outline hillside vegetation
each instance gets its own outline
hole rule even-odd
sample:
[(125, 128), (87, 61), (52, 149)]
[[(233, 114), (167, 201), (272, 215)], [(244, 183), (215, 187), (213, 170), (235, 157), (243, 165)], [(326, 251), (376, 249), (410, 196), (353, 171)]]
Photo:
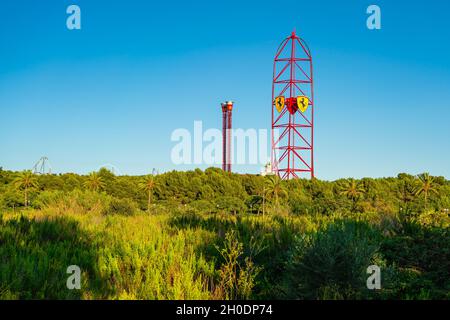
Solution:
[[(442, 177), (433, 177), (425, 173), (417, 176), (403, 174), (390, 178), (341, 179), (336, 181), (304, 180), (281, 181), (276, 177), (230, 174), (214, 167), (204, 171), (170, 172), (155, 176), (116, 176), (105, 169), (84, 176), (70, 173), (57, 175), (35, 175), (28, 171), (18, 172), (0, 170), (0, 299), (450, 299), (450, 182)], [(81, 290), (70, 290), (66, 288), (67, 268), (75, 264), (82, 269)], [(366, 285), (367, 267), (375, 264), (381, 268), (381, 290), (369, 290)]]

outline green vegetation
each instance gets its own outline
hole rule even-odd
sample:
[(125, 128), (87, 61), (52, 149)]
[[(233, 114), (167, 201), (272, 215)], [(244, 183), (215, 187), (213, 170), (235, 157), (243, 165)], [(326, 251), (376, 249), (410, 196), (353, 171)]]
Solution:
[(33, 175), (31, 171), (28, 170), (21, 173), (15, 178), (14, 183), (15, 187), (19, 190), (23, 190), (24, 194), (24, 203), (25, 207), (27, 207), (29, 202), (28, 199), (28, 192), (37, 186), (36, 178)]
[[(305, 179), (282, 181), (276, 177), (230, 174), (214, 167), (204, 171), (170, 172), (155, 176), (116, 176), (106, 169), (84, 176), (70, 173), (57, 175), (34, 175), (30, 172), (15, 172), (0, 170), (0, 299), (324, 299), (450, 299), (450, 182), (444, 178), (423, 174), (416, 176), (401, 174), (394, 178), (341, 179), (333, 182)], [(82, 271), (81, 291), (66, 289), (67, 270), (68, 265), (78, 265)], [(370, 290), (366, 288), (367, 267), (373, 263), (381, 268), (381, 290)]]
[(148, 199), (147, 210), (150, 211), (151, 202), (154, 186), (155, 188), (155, 180), (153, 176), (151, 175), (149, 175), (143, 179), (139, 184), (139, 187), (147, 193), (148, 197)]

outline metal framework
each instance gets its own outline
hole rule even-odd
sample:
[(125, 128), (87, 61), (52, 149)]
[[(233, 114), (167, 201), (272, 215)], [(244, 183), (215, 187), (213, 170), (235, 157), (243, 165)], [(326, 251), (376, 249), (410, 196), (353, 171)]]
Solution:
[(274, 172), (284, 179), (298, 178), (302, 175), (309, 174), (312, 179), (314, 175), (314, 101), (313, 78), (313, 67), (311, 53), (305, 41), (297, 36), (294, 30), (291, 35), (280, 44), (274, 59), (272, 93), (272, 132), (271, 136), (272, 144), (271, 160)]
[(48, 159), (46, 156), (42, 156), (37, 163), (33, 166), (32, 171), (35, 174), (51, 174), (52, 170), (52, 168)]
[(223, 124), (222, 128), (223, 140), (223, 155), (222, 168), (224, 171), (231, 172), (231, 157), (232, 143), (231, 145), (232, 139), (231, 133), (232, 125), (232, 117), (233, 101), (227, 101), (221, 104), (222, 110), (222, 118)]

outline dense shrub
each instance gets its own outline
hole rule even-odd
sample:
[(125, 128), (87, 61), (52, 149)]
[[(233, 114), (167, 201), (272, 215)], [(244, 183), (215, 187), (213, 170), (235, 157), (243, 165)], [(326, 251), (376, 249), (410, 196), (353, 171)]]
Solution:
[(208, 200), (197, 200), (190, 203), (191, 208), (192, 208), (198, 212), (210, 213), (215, 212), (217, 211), (217, 207), (212, 203)]
[(319, 299), (342, 298), (346, 299), (363, 298), (367, 292), (366, 283), (367, 276), (366, 271), (368, 266), (372, 265), (378, 258), (377, 254), (379, 249), (377, 243), (380, 236), (366, 224), (349, 221), (339, 221), (329, 225), (325, 229), (313, 234), (307, 234), (298, 237), (291, 259), (289, 260), (290, 278), (294, 285), (292, 295), (296, 298)]
[(236, 197), (226, 196), (218, 198), (217, 198), (215, 202), (217, 207), (219, 211), (224, 211), (226, 212), (235, 214), (241, 212), (245, 212), (245, 208), (246, 208), (244, 201)]
[(216, 247), (224, 261), (219, 270), (220, 284), (220, 289), (224, 294), (226, 299), (247, 299), (251, 298), (252, 292), (256, 281), (256, 277), (260, 271), (260, 267), (255, 266), (251, 256), (249, 256), (242, 258), (244, 251), (244, 245), (238, 239), (235, 231), (232, 230), (226, 234), (223, 248)]
[(67, 290), (66, 283), (67, 275), (66, 270), (69, 265), (76, 264), (83, 270), (82, 279), (83, 291), (102, 291), (95, 281), (89, 282), (87, 275), (101, 283), (101, 279), (95, 270), (95, 254), (89, 234), (81, 230), (78, 222), (66, 217), (46, 217), (42, 219), (27, 218), (22, 215), (14, 215), (7, 218), (0, 216), (0, 299), (76, 299), (81, 297), (81, 292), (77, 290)]
[[(142, 177), (117, 176), (105, 170), (89, 177), (75, 174), (32, 176), (39, 183), (26, 190), (13, 182), (24, 175), (0, 169), (0, 299), (72, 298), (151, 299), (278, 299), (283, 298), (306, 299), (450, 299), (450, 240), (449, 229), (450, 183), (442, 177), (400, 175), (394, 178), (341, 179), (333, 182), (301, 179), (277, 182), (278, 196), (275, 196), (275, 184), (266, 184), (267, 177), (226, 173), (215, 167), (204, 171), (168, 172), (154, 177), (155, 185), (150, 189), (142, 190)], [(84, 283), (80, 292), (68, 291), (65, 287), (67, 265), (78, 264), (82, 267)], [(382, 290), (369, 291), (366, 287), (367, 267), (373, 263), (381, 267)], [(434, 191), (423, 194), (430, 186)], [(25, 209), (25, 197), (29, 205)]]
[(119, 214), (127, 216), (134, 215), (137, 211), (137, 207), (135, 203), (131, 200), (126, 198), (123, 199), (111, 198), (107, 206), (103, 209), (103, 214), (107, 215), (112, 214)]
[(18, 191), (12, 188), (8, 188), (3, 194), (0, 194), (0, 208), (18, 208), (24, 206), (24, 202), (22, 194)]
[(39, 194), (34, 202), (36, 208), (51, 208), (63, 214), (69, 211), (80, 213), (82, 214), (87, 213), (97, 213), (102, 211), (104, 207), (110, 205), (111, 197), (104, 193), (95, 192), (86, 190), (80, 190), (76, 189), (67, 193), (60, 191), (44, 191)]
[(437, 299), (450, 298), (450, 229), (447, 227), (443, 228), (437, 227), (423, 226), (413, 220), (411, 221), (405, 220), (400, 234), (395, 237), (390, 237), (384, 240), (381, 245), (382, 252), (390, 264), (397, 266), (397, 276), (392, 280), (393, 282), (390, 288), (392, 292), (391, 294), (394, 298), (407, 297), (411, 298), (418, 297), (422, 297)]

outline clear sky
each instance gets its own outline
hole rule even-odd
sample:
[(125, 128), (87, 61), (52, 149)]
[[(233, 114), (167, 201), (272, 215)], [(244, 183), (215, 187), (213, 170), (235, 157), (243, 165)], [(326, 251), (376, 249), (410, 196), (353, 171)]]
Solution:
[[(272, 60), (279, 43), (295, 29), (308, 44), (313, 54), (315, 77), (315, 159), (316, 177), (323, 179), (335, 179), (339, 177), (392, 176), (400, 172), (418, 173), (423, 172), (450, 177), (450, 1), (438, 0), (419, 1), (415, 0), (269, 1), (224, 0), (220, 1), (56, 0), (1, 0), (0, 5), (0, 167), (13, 170), (30, 169), (42, 155), (48, 156), (55, 172), (91, 172), (106, 163), (114, 164), (123, 174), (145, 174), (156, 168), (161, 171), (192, 169), (196, 166), (176, 166), (171, 162), (170, 153), (175, 143), (170, 141), (171, 132), (178, 128), (193, 129), (194, 120), (203, 120), (203, 128), (221, 128), (219, 103), (225, 99), (236, 100), (233, 127), (262, 129), (270, 126)], [(372, 3), (381, 7), (382, 30), (373, 31), (366, 29), (366, 9)], [(66, 29), (66, 8), (71, 4), (80, 5), (82, 30)], [(236, 166), (236, 171), (254, 173), (260, 172), (260, 165)]]

